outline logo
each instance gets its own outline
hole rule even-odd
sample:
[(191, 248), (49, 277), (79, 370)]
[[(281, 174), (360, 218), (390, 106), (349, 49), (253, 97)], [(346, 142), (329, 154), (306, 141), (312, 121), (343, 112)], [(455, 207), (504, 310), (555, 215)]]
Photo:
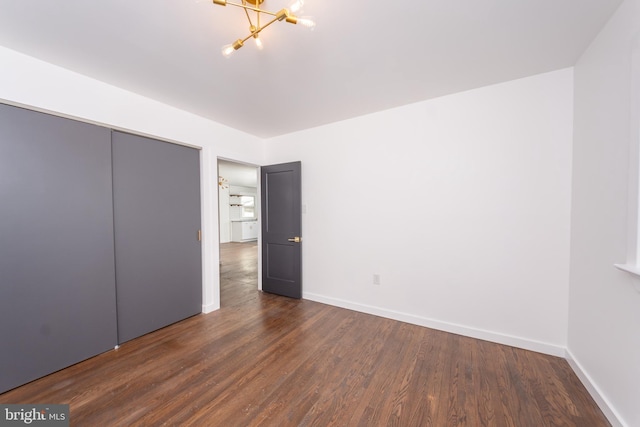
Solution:
[(0, 404), (0, 427), (19, 426), (56, 427), (69, 427), (69, 404), (26, 404), (22, 405), (18, 404)]

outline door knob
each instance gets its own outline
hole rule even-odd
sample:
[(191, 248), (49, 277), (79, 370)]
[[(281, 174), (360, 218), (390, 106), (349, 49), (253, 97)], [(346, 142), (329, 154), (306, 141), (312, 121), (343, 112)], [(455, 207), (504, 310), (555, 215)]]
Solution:
[(301, 237), (297, 236), (293, 238), (290, 238), (286, 239), (290, 242), (300, 243), (301, 241)]

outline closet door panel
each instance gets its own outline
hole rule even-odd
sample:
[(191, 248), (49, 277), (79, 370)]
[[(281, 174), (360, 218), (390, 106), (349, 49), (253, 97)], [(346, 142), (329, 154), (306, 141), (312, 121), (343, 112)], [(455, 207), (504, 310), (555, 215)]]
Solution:
[(0, 338), (0, 393), (113, 348), (117, 343), (114, 259), (110, 130), (100, 127), (0, 104)]
[(201, 250), (198, 234), (200, 227), (200, 196), (199, 151), (191, 148), (114, 131), (112, 137), (113, 156), (116, 277), (119, 342), (124, 342), (201, 312), (202, 303)]

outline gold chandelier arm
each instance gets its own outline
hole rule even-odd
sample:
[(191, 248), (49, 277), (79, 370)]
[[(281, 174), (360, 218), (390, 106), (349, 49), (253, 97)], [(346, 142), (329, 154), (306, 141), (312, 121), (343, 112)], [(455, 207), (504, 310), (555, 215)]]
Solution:
[(276, 17), (263, 26), (259, 28), (258, 28), (253, 32), (243, 39), (242, 38), (242, 43), (246, 42), (247, 40), (255, 36), (261, 32), (263, 30), (275, 22), (279, 20), (281, 20), (276, 15)]
[(233, 6), (242, 8), (246, 10), (251, 10), (257, 12), (264, 13), (273, 16), (277, 16), (277, 13), (267, 11), (263, 9), (258, 8), (247, 5), (240, 4), (227, 1), (222, 2), (218, 2), (214, 1), (215, 4), (226, 5), (231, 5)]
[[(244, 10), (247, 18), (250, 25), (251, 26), (253, 26), (253, 24), (251, 20), (250, 16), (246, 8)], [(259, 27), (259, 23), (258, 21), (258, 25)]]
[[(259, 29), (261, 26), (261, 12), (257, 12), (256, 15), (256, 17), (257, 25), (256, 25)], [(258, 1), (257, 6), (259, 9), (260, 4)], [(247, 15), (248, 17), (248, 12), (245, 8), (245, 12)]]
[[(265, 0), (239, 0), (243, 3), (236, 3), (225, 0), (212, 0), (213, 4), (224, 6), (230, 5), (243, 9), (248, 20), (250, 33), (243, 39), (239, 39), (231, 44), (223, 46), (222, 53), (225, 57), (229, 57), (234, 51), (240, 49), (246, 41), (253, 37), (258, 47), (262, 49), (262, 42), (258, 36), (260, 32), (277, 21), (285, 21), (294, 25), (300, 23), (305, 26), (312, 28), (316, 24), (306, 18), (299, 18), (292, 14), (288, 8), (284, 8), (276, 12), (270, 12), (260, 8), (260, 4)], [(261, 25), (261, 13), (272, 16), (272, 19), (264, 25)], [(257, 25), (253, 24), (249, 11), (256, 12)], [(304, 0), (297, 0), (296, 4), (300, 3)], [(256, 6), (254, 7), (249, 5), (248, 2)]]

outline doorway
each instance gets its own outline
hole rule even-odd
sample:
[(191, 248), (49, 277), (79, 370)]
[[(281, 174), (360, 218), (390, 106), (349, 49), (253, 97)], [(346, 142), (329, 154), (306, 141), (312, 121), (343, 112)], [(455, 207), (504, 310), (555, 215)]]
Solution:
[(259, 223), (259, 167), (252, 165), (224, 159), (218, 159), (218, 182), (220, 277), (220, 307), (237, 305), (258, 290), (258, 241), (260, 228)]

